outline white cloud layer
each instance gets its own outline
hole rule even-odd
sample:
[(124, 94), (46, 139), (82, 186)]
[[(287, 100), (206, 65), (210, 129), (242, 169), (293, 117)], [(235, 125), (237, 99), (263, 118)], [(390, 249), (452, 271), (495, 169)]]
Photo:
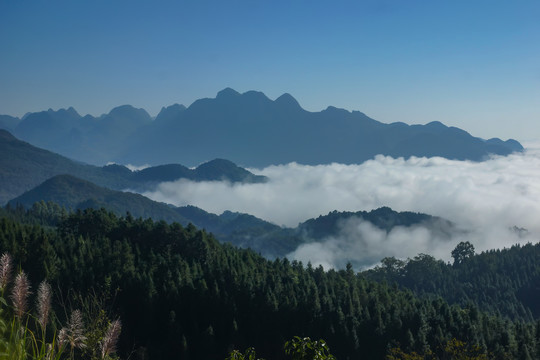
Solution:
[[(267, 176), (271, 180), (264, 184), (233, 184), (225, 182), (194, 182), (183, 180), (160, 184), (155, 191), (143, 194), (153, 199), (180, 206), (190, 204), (214, 213), (220, 213), (227, 210), (249, 213), (277, 224), (293, 227), (300, 222), (334, 210), (343, 211), (371, 210), (383, 206), (388, 206), (397, 211), (413, 211), (439, 216), (449, 220), (468, 231), (467, 235), (456, 233), (450, 240), (444, 239), (426, 228), (396, 228), (388, 234), (358, 220), (342, 224), (342, 235), (316, 244), (305, 245), (290, 255), (298, 259), (328, 266), (340, 266), (344, 257), (366, 265), (387, 256), (411, 257), (421, 252), (448, 260), (451, 249), (461, 240), (472, 241), (477, 250), (506, 247), (519, 242), (538, 241), (540, 233), (540, 149), (531, 145), (525, 153), (493, 158), (481, 163), (434, 158), (412, 158), (407, 160), (382, 156), (358, 165), (336, 164), (309, 166), (293, 163), (250, 171)], [(525, 236), (509, 229), (515, 226), (529, 230)]]

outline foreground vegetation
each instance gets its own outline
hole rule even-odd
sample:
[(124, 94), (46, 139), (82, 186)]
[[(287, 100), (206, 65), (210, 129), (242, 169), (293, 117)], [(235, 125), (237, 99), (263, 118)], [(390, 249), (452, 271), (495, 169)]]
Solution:
[[(12, 282), (13, 262), (10, 254), (4, 253), (0, 258), (0, 359), (20, 360), (27, 359), (39, 360), (80, 359), (113, 359), (121, 329), (121, 323), (119, 319), (109, 321), (101, 307), (97, 308), (98, 312), (91, 311), (88, 307), (85, 318), (90, 321), (88, 327), (84, 326), (83, 314), (80, 309), (73, 310), (66, 324), (58, 330), (52, 307), (53, 292), (50, 284), (45, 280), (39, 284), (35, 301), (35, 313), (30, 312), (28, 301), (31, 294), (31, 285), (25, 272), (20, 269)], [(97, 299), (86, 298), (83, 303), (99, 305)], [(6, 299), (6, 293), (10, 293), (9, 299)]]
[[(287, 259), (267, 260), (253, 252), (218, 243), (211, 235), (194, 227), (118, 216), (104, 210), (88, 210), (59, 216), (46, 213), (37, 214), (14, 209), (3, 212), (0, 221), (0, 251), (12, 254), (15, 268), (27, 271), (31, 283), (36, 284), (46, 278), (60, 299), (83, 299), (78, 303), (89, 304), (88, 298), (109, 299), (101, 308), (111, 306), (104, 319), (121, 317), (123, 325), (117, 352), (124, 359), (225, 359), (235, 349), (255, 348), (263, 359), (287, 359), (282, 346), (296, 335), (325, 340), (337, 359), (378, 359), (449, 358), (448, 351), (476, 351), (469, 356), (488, 356), (493, 359), (534, 359), (540, 357), (540, 322), (533, 317), (511, 320), (508, 316), (481, 311), (475, 302), (475, 288), (470, 288), (470, 303), (451, 305), (440, 296), (421, 297), (388, 281), (377, 282), (367, 274), (355, 273), (352, 268), (327, 271)], [(58, 325), (70, 323), (70, 316), (61, 312), (70, 305), (58, 301), (54, 310)], [(513, 250), (529, 253), (532, 248), (524, 247)], [(509, 261), (501, 252), (500, 261)], [(93, 306), (87, 305), (80, 308), (92, 310)]]

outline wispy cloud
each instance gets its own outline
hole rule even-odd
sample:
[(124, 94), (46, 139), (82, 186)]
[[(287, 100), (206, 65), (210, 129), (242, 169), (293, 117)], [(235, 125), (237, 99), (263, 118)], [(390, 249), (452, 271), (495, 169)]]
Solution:
[[(147, 168), (151, 166), (152, 165), (146, 164), (142, 165), (138, 165), (126, 164), (127, 165), (123, 165), (133, 172), (142, 170)], [(114, 165), (117, 163), (113, 162), (109, 162), (105, 165)], [(118, 164), (121, 165), (123, 164)]]
[[(160, 184), (156, 190), (145, 194), (153, 199), (179, 205), (193, 204), (213, 213), (220, 213), (225, 210), (246, 212), (281, 225), (295, 226), (300, 222), (333, 210), (344, 211), (370, 210), (386, 205), (398, 211), (417, 211), (446, 218), (467, 231), (467, 239), (473, 239), (478, 250), (507, 246), (520, 241), (537, 241), (540, 227), (540, 148), (530, 147), (524, 154), (515, 154), (505, 157), (494, 157), (484, 162), (455, 161), (442, 158), (412, 158), (407, 160), (382, 156), (358, 165), (335, 164), (315, 166), (307, 166), (294, 163), (250, 170), (268, 177), (270, 181), (264, 184), (233, 184), (225, 182), (193, 182), (184, 180)], [(459, 233), (444, 242), (428, 229), (414, 228), (397, 228), (388, 234), (359, 221), (343, 225), (342, 242), (330, 238), (321, 244), (313, 244), (297, 250), (293, 256), (304, 259), (304, 254), (311, 253), (312, 258), (326, 250), (335, 254), (341, 251), (345, 254), (368, 252), (363, 259), (379, 259), (385, 256), (412, 256), (420, 252), (432, 253), (448, 259), (450, 249), (466, 235)], [(519, 237), (517, 232), (509, 229), (515, 226), (529, 230), (527, 236)], [(334, 265), (340, 262), (323, 259), (319, 263), (327, 262)]]

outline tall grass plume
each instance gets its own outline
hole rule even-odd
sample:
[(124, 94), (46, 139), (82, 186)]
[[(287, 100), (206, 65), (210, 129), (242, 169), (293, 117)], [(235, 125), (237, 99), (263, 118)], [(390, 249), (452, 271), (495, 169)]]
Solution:
[(101, 345), (102, 351), (102, 359), (104, 359), (110, 354), (116, 352), (116, 347), (121, 331), (121, 322), (118, 318), (110, 324), (106, 332)]
[(27, 308), (28, 297), (30, 294), (30, 284), (26, 274), (22, 271), (17, 274), (15, 279), (11, 295), (12, 300), (15, 314), (20, 320), (26, 312)]
[(4, 253), (0, 258), (0, 290), (3, 294), (9, 282), (11, 277), (12, 267), (12, 261), (11, 257), (8, 253)]
[(37, 301), (38, 321), (43, 329), (46, 329), (47, 324), (49, 319), (49, 315), (51, 308), (52, 294), (52, 290), (50, 284), (45, 280), (40, 283), (38, 290), (37, 297)]

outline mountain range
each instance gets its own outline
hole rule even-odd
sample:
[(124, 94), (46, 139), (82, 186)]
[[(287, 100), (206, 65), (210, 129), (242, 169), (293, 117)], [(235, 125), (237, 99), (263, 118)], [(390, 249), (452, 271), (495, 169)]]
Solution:
[(146, 164), (181, 163), (191, 167), (215, 158), (226, 158), (244, 166), (257, 167), (294, 162), (305, 164), (344, 163), (360, 163), (380, 154), (396, 157), (427, 156), (439, 156), (451, 159), (482, 161), (490, 154), (506, 155), (523, 149), (520, 143), (512, 139), (504, 141), (498, 138), (483, 140), (455, 127), (448, 127), (437, 121), (422, 125), (409, 125), (399, 122), (388, 124), (381, 123), (358, 111), (349, 111), (330, 106), (321, 112), (305, 111), (291, 95), (285, 94), (272, 101), (261, 92), (249, 91), (241, 94), (229, 88), (219, 92), (215, 98), (199, 99), (188, 107), (176, 104), (162, 109), (154, 120), (145, 110), (127, 105), (116, 107), (107, 114), (97, 117), (79, 115), (74, 108), (28, 113), (21, 119), (0, 115), (0, 127), (13, 131), (14, 135), (35, 145), (90, 164), (101, 165), (111, 162), (126, 164)]
[(131, 189), (141, 191), (153, 189), (156, 184), (166, 181), (173, 181), (182, 178), (194, 181), (222, 181), (256, 183), (268, 180), (263, 176), (255, 175), (227, 160), (216, 159), (200, 165), (194, 170), (178, 164), (170, 164), (151, 167), (138, 171), (132, 171), (125, 166), (113, 164), (101, 167), (86, 164), (75, 161), (54, 153), (34, 146), (18, 139), (5, 130), (0, 130), (0, 194), (0, 204), (4, 204), (11, 199), (20, 195), (56, 175), (68, 174), (81, 179), (115, 190)]
[(28, 209), (37, 206), (46, 208), (49, 202), (57, 204), (69, 210), (99, 209), (104, 208), (120, 216), (130, 213), (133, 217), (179, 223), (186, 226), (190, 223), (211, 232), (221, 241), (245, 248), (249, 248), (269, 258), (284, 257), (303, 243), (323, 240), (327, 237), (339, 235), (340, 223), (352, 217), (360, 218), (383, 230), (389, 231), (396, 226), (409, 226), (417, 224), (442, 231), (451, 231), (453, 226), (450, 222), (429, 215), (406, 212), (396, 212), (387, 207), (367, 212), (334, 212), (300, 223), (296, 228), (284, 228), (249, 214), (227, 211), (217, 215), (193, 206), (178, 207), (151, 200), (137, 193), (119, 190), (131, 189), (142, 192), (153, 188), (159, 183), (183, 178), (193, 181), (221, 181), (254, 183), (267, 181), (266, 177), (254, 174), (227, 160), (218, 159), (199, 165), (195, 170), (176, 164), (156, 166), (133, 172), (125, 166), (115, 164), (99, 167), (80, 163), (39, 148), (17, 139), (5, 130), (0, 130), (0, 181), (3, 185), (0, 194), (12, 208), (21, 205)]

